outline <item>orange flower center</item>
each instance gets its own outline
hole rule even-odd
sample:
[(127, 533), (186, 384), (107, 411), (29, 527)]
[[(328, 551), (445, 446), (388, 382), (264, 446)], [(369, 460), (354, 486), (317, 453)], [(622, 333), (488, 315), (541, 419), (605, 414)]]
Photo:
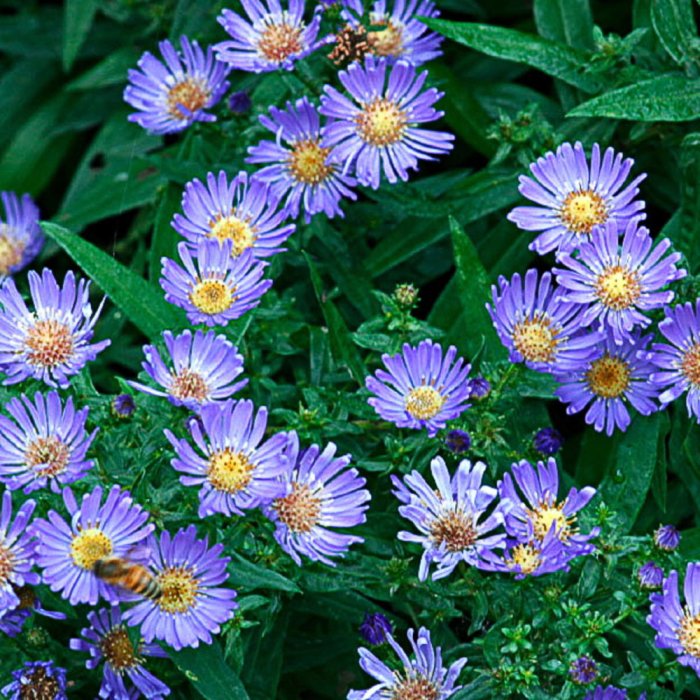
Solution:
[(258, 43), (258, 52), (267, 60), (274, 63), (281, 63), (289, 57), (294, 55), (302, 51), (303, 47), (301, 35), (303, 30), (303, 25), (298, 26), (294, 26), (284, 21), (270, 24), (261, 32), (261, 37)]
[(73, 355), (74, 349), (73, 336), (68, 326), (53, 319), (39, 320), (28, 330), (25, 341), (25, 345), (27, 349), (27, 363), (52, 368), (64, 363)]
[(43, 464), (41, 468), (36, 470), (37, 475), (52, 477), (64, 471), (69, 463), (70, 451), (65, 443), (55, 436), (39, 437), (29, 444), (25, 452), (25, 457), (27, 464), (30, 468), (35, 468)]
[(447, 550), (451, 552), (461, 551), (471, 546), (476, 542), (478, 534), (474, 526), (473, 519), (461, 510), (452, 510), (434, 520), (430, 525), (431, 536), (437, 546), (444, 544)]
[(118, 675), (140, 664), (142, 660), (138, 657), (137, 652), (125, 628), (121, 625), (108, 631), (100, 642), (99, 646), (107, 662)]
[(391, 20), (372, 18), (372, 24), (386, 27), (385, 29), (376, 31), (369, 31), (368, 38), (372, 51), (375, 55), (398, 58), (404, 53), (403, 38), (403, 28), (399, 25), (394, 24)]
[(193, 371), (189, 368), (183, 368), (180, 373), (174, 376), (170, 389), (170, 394), (176, 398), (182, 400), (193, 399), (198, 402), (202, 402), (208, 397), (209, 391), (207, 384), (199, 373)]
[(437, 687), (429, 680), (421, 676), (401, 680), (391, 689), (392, 693), (388, 700), (439, 700), (440, 693)]
[(205, 107), (210, 98), (211, 94), (206, 84), (203, 80), (192, 77), (188, 77), (176, 84), (168, 91), (167, 100), (168, 112), (172, 117), (182, 120), (186, 119), (187, 115), (183, 112), (182, 107), (186, 108), (190, 113), (195, 113), (199, 110)]
[(623, 395), (630, 385), (631, 372), (629, 364), (620, 358), (606, 355), (593, 362), (586, 374), (586, 380), (591, 391), (598, 396), (607, 399), (617, 398)]
[(319, 521), (321, 511), (321, 499), (313, 494), (308, 485), (294, 483), (292, 492), (287, 496), (277, 499), (273, 505), (281, 521), (294, 533), (309, 533)]
[(289, 167), (292, 177), (297, 181), (309, 185), (316, 185), (326, 180), (333, 170), (332, 166), (325, 164), (331, 149), (320, 147), (318, 140), (306, 139), (296, 143), (290, 156)]
[(39, 666), (28, 675), (24, 677), (19, 693), (20, 700), (54, 700), (59, 697), (60, 691), (60, 687), (58, 682), (55, 678), (48, 675), (45, 668)]

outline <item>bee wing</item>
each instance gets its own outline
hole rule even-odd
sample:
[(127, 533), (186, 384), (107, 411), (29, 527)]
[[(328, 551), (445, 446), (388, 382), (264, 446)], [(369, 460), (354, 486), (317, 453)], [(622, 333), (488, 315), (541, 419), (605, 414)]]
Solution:
[(140, 543), (131, 547), (125, 555), (129, 561), (143, 565), (148, 566), (151, 560), (152, 548), (146, 543)]

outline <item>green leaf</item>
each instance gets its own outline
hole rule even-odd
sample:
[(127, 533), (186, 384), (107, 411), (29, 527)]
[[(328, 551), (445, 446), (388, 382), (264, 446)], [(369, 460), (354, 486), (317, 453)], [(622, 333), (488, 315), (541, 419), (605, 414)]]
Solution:
[(154, 223), (154, 231), (149, 254), (149, 278), (153, 281), (158, 281), (161, 269), (161, 257), (175, 258), (177, 251), (177, 243), (181, 239), (171, 225), (173, 215), (180, 210), (182, 195), (182, 188), (169, 182), (164, 189), (158, 207)]
[(302, 592), (296, 583), (276, 572), (249, 561), (236, 553), (233, 553), (232, 563), (229, 567), (231, 585), (237, 588), (243, 588), (247, 590), (268, 589), (279, 590), (291, 593), (297, 593)]
[(178, 330), (188, 325), (182, 311), (165, 301), (161, 290), (137, 275), (106, 253), (74, 233), (53, 222), (41, 222), (45, 234), (58, 243), (73, 260), (107, 295), (112, 302), (123, 311), (127, 318), (150, 339), (156, 339), (165, 329)]
[(585, 102), (567, 113), (567, 117), (603, 117), (650, 122), (666, 121), (671, 122), (689, 121), (700, 118), (700, 80), (692, 79), (679, 75), (662, 75), (616, 90), (611, 91)]
[(693, 132), (685, 136), (681, 144), (680, 155), (681, 173), (682, 171), (680, 216), (673, 240), (675, 245), (687, 258), (691, 273), (696, 274), (700, 268), (700, 132)]
[(239, 677), (226, 663), (219, 642), (215, 640), (210, 645), (202, 644), (196, 648), (185, 648), (179, 651), (170, 650), (169, 655), (179, 670), (186, 676), (202, 697), (208, 700), (249, 700), (249, 696)]
[(98, 5), (98, 0), (65, 0), (64, 17), (63, 49), (62, 54), (63, 64), (65, 71), (69, 71), (90, 31)]
[(588, 57), (587, 53), (553, 41), (511, 29), (475, 23), (460, 23), (437, 19), (424, 20), (429, 27), (450, 39), (491, 56), (524, 64), (542, 71), (588, 93), (594, 93), (605, 87), (601, 77), (586, 71)]
[(695, 24), (691, 0), (654, 0), (651, 6), (652, 24), (654, 31), (665, 50), (678, 65), (684, 66), (693, 60), (695, 50), (694, 45), (697, 40), (697, 33), (693, 31)]
[(126, 81), (128, 68), (134, 68), (141, 53), (135, 48), (128, 46), (111, 53), (103, 60), (69, 83), (65, 88), (70, 91), (91, 90), (118, 84), (122, 84)]
[(561, 42), (578, 49), (593, 50), (595, 46), (593, 35), (593, 20), (589, 0), (534, 0), (534, 12), (535, 20), (539, 33), (545, 38)]

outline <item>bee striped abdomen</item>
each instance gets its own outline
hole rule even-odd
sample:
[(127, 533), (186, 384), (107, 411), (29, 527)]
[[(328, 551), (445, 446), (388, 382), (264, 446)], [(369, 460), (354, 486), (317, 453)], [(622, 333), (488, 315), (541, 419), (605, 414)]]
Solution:
[(96, 561), (93, 568), (95, 575), (110, 585), (117, 586), (136, 594), (152, 600), (160, 598), (162, 594), (162, 590), (157, 580), (147, 568), (140, 564), (135, 563), (123, 558), (111, 556), (103, 558)]

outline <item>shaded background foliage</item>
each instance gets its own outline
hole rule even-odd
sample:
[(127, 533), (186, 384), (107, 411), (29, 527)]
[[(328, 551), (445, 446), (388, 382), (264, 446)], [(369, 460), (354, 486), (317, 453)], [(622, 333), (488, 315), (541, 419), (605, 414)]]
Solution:
[[(608, 438), (585, 428), (580, 416), (569, 418), (553, 397), (550, 377), (510, 367), (483, 305), (495, 278), (541, 265), (505, 214), (518, 200), (517, 177), (534, 157), (566, 140), (612, 145), (637, 160), (636, 171), (650, 173), (642, 185), (650, 230), (670, 237), (694, 274), (700, 270), (700, 80), (700, 41), (696, 29), (698, 3), (687, 0), (535, 0), (437, 0), (444, 15), (430, 25), (447, 36), (444, 57), (430, 66), (430, 81), (444, 91), (445, 123), (458, 139), (452, 156), (423, 169), (410, 183), (364, 192), (342, 220), (303, 222), (270, 268), (275, 283), (260, 307), (224, 329), (246, 357), (247, 397), (271, 407), (275, 429), (295, 428), (305, 442), (335, 440), (368, 477), (373, 497), (368, 523), (359, 530), (367, 541), (334, 570), (311, 565), (298, 570), (273, 544), (263, 517), (196, 519), (196, 492), (179, 486), (162, 428), (183, 432), (186, 412), (144, 395), (131, 422), (118, 421), (108, 410), (122, 378), (138, 375), (144, 339), (185, 326), (183, 314), (163, 301), (158, 282), (161, 256), (174, 254), (177, 237), (170, 224), (186, 181), (223, 168), (232, 175), (244, 168), (245, 149), (265, 134), (256, 117), (270, 106), (317, 90), (335, 71), (321, 53), (306, 60), (294, 74), (231, 74), (232, 89), (250, 92), (253, 111), (239, 116), (221, 104), (218, 123), (194, 126), (179, 138), (158, 138), (127, 122), (122, 95), (127, 69), (160, 39), (185, 34), (206, 44), (223, 38), (215, 17), (226, 3), (207, 0), (68, 0), (58, 3), (5, 0), (0, 7), (0, 187), (36, 196), (51, 239), (35, 267), (81, 268), (111, 300), (96, 332), (113, 343), (74, 383), (73, 389), (102, 430), (93, 450), (100, 466), (80, 484), (120, 483), (152, 512), (158, 526), (173, 529), (192, 522), (233, 553), (230, 584), (239, 590), (241, 611), (212, 646), (182, 651), (152, 665), (179, 697), (232, 698), (336, 698), (366, 682), (356, 665), (357, 628), (366, 611), (384, 611), (399, 629), (426, 623), (451, 656), (469, 656), (460, 697), (579, 697), (584, 693), (567, 680), (568, 663), (583, 652), (594, 655), (614, 682), (637, 691), (655, 687), (650, 697), (700, 697), (699, 681), (653, 647), (653, 631), (645, 624), (646, 595), (637, 589), (632, 570), (649, 555), (649, 530), (668, 521), (683, 529), (679, 561), (700, 558), (700, 433), (680, 405), (634, 422), (626, 434)], [(571, 573), (522, 582), (463, 569), (444, 583), (417, 583), (417, 552), (394, 539), (401, 526), (387, 474), (423, 469), (442, 448), (440, 439), (383, 428), (366, 402), (363, 377), (378, 366), (380, 354), (428, 336), (455, 345), (497, 389), (461, 418), (475, 442), (469, 457), (487, 460), (491, 484), (516, 458), (538, 458), (530, 443), (536, 430), (554, 424), (567, 438), (560, 462), (566, 484), (595, 484), (600, 489), (584, 526), (603, 522), (601, 553), (574, 566)], [(91, 697), (97, 685), (65, 647), (86, 614), (42, 590), (43, 603), (68, 613), (68, 623), (34, 620), (16, 647), (2, 643), (1, 678), (22, 659), (54, 657), (68, 668), (76, 697)], [(411, 317), (388, 296), (400, 281), (419, 287), (421, 302)], [(698, 282), (691, 276), (679, 286), (680, 302), (698, 297)], [(41, 493), (39, 508), (46, 511), (52, 497)]]

